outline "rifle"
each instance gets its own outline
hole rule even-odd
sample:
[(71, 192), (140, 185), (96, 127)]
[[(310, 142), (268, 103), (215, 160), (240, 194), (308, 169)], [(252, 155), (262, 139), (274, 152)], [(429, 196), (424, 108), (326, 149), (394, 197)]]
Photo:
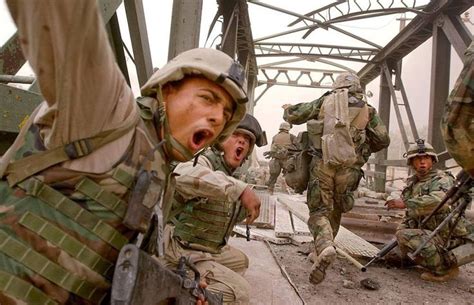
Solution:
[[(450, 204), (452, 205), (469, 192), (469, 189), (474, 185), (474, 181), (463, 169), (457, 176), (455, 185), (448, 191), (446, 195), (443, 199), (437, 206), (421, 223), (420, 228), (422, 228), (437, 211), (451, 198)], [(456, 216), (456, 219), (451, 229), (452, 230), (457, 224), (460, 218), (464, 213), (466, 208), (470, 201), (465, 200), (460, 204), (458, 204), (454, 210), (438, 225), (418, 247), (414, 252), (407, 254), (410, 259), (414, 260), (416, 256), (420, 253), (425, 245), (441, 230), (448, 224), (450, 223), (452, 218)], [(450, 230), (449, 237), (451, 234)]]
[(396, 239), (393, 239), (393, 240), (386, 244), (369, 262), (363, 266), (362, 265), (361, 271), (363, 272), (367, 271), (368, 266), (372, 264), (374, 262), (380, 259), (385, 256), (389, 252), (397, 246), (398, 244)]
[[(177, 271), (175, 272), (164, 266), (159, 262), (133, 244), (128, 244), (122, 248), (118, 258), (113, 279), (113, 284), (111, 296), (111, 305), (133, 305), (137, 304), (144, 305), (169, 304), (186, 305), (191, 305), (196, 304), (197, 296), (200, 294), (204, 295), (209, 305), (221, 305), (223, 301), (222, 293), (216, 294), (204, 289), (199, 286), (200, 278), (200, 274), (194, 264), (185, 257), (180, 258)], [(194, 272), (194, 279), (186, 278), (186, 265)]]

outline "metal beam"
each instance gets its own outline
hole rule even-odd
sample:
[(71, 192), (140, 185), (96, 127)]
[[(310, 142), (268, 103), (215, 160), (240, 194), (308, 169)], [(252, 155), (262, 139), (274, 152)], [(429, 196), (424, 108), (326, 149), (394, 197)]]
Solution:
[[(390, 127), (390, 95), (389, 84), (387, 78), (382, 76), (384, 74), (382, 71), (380, 79), (380, 88), (379, 99), (378, 114), (382, 121), (385, 125), (388, 131)], [(380, 164), (379, 162), (387, 159), (388, 153), (388, 149), (383, 149), (375, 154), (375, 158), (377, 162), (375, 166), (375, 171), (380, 172), (386, 173), (386, 166)], [(374, 190), (378, 192), (385, 192), (385, 186), (386, 180), (382, 178), (374, 178)]]
[(137, 72), (138, 79), (140, 87), (145, 84), (145, 83), (153, 73), (153, 69), (149, 46), (148, 37), (144, 13), (143, 4), (141, 0), (125, 0), (124, 2), (129, 29)]
[(358, 73), (362, 84), (367, 84), (379, 75), (381, 63), (386, 62), (390, 64), (394, 64), (411, 52), (432, 36), (432, 24), (439, 14), (458, 15), (472, 6), (472, 0), (432, 0), (423, 10), (429, 14), (425, 16), (418, 15), (393, 39), (372, 59), (372, 62), (363, 67)]
[(33, 111), (42, 100), (42, 96), (38, 94), (29, 91), (6, 85), (0, 83), (0, 131), (11, 132), (19, 132), (19, 126)]
[(182, 0), (174, 0), (173, 5), (168, 54), (168, 60), (170, 60), (179, 54), (187, 50), (195, 48), (199, 46), (201, 20), (203, 1), (201, 0), (190, 1)]
[(434, 147), (435, 151), (439, 152), (445, 150), (445, 146), (441, 132), (440, 125), (442, 116), (444, 112), (444, 105), (449, 93), (449, 86), (450, 60), (451, 48), (450, 43), (439, 24), (433, 24), (433, 38), (431, 70), (430, 95), (428, 131), (428, 137), (427, 141)]
[(331, 29), (360, 41), (379, 49), (383, 48), (379, 45), (371, 41), (349, 32), (330, 24), (328, 25), (324, 24), (318, 20), (309, 17), (296, 13), (283, 9), (267, 4), (260, 1), (254, 0), (247, 0), (251, 3), (275, 10), (284, 13), (298, 17), (303, 19), (308, 20), (319, 25), (320, 28), (326, 29), (330, 28)]
[[(291, 56), (304, 57), (308, 59), (315, 58), (328, 58), (342, 60), (361, 62), (370, 62), (372, 58), (376, 55), (376, 51), (372, 49), (361, 48), (341, 47), (327, 45), (305, 44), (283, 43), (255, 43), (255, 57), (268, 57)], [(341, 50), (347, 50), (344, 52)]]
[(401, 93), (407, 115), (407, 116), (412, 134), (413, 139), (415, 140), (419, 138), (418, 132), (416, 126), (411, 109), (407, 95), (401, 77), (400, 65), (397, 65), (395, 72), (396, 81), (395, 82), (398, 86), (399, 89)]
[(17, 73), (26, 62), (26, 60), (22, 52), (19, 38), (17, 32), (10, 37), (0, 49), (0, 74), (6, 74), (13, 75)]
[(35, 77), (30, 76), (26, 76), (8, 75), (0, 75), (0, 83), (14, 83), (31, 84), (35, 81)]
[(392, 80), (392, 73), (391, 71), (385, 63), (383, 66), (384, 74), (380, 77), (385, 77), (390, 91), (392, 104), (394, 108), (400, 133), (405, 147), (405, 150), (407, 150), (409, 145), (407, 135), (404, 126), (399, 106), (398, 99), (396, 95)]
[(459, 16), (449, 16), (444, 14), (439, 17), (438, 22), (441, 26), (446, 36), (460, 58), (463, 58), (464, 52), (469, 45), (472, 40), (472, 36), (469, 31), (464, 25)]
[(222, 27), (223, 36), (221, 44), (221, 50), (233, 58), (234, 58), (237, 51), (237, 33), (238, 21), (239, 15), (237, 9), (237, 4), (236, 0), (231, 1), (225, 1), (225, 5), (222, 7), (223, 15), (224, 19)]
[(130, 79), (124, 50), (123, 43), (121, 36), (120, 28), (118, 19), (117, 14), (114, 14), (109, 21), (107, 25), (107, 30), (112, 49), (113, 49), (117, 63), (128, 85), (130, 86)]

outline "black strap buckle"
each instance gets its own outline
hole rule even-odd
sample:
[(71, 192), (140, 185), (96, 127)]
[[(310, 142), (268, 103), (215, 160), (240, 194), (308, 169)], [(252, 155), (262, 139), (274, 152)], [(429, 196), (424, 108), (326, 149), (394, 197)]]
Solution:
[(80, 139), (67, 144), (64, 146), (64, 150), (69, 159), (76, 159), (85, 156), (89, 154), (93, 151), (93, 148), (91, 144), (89, 139)]

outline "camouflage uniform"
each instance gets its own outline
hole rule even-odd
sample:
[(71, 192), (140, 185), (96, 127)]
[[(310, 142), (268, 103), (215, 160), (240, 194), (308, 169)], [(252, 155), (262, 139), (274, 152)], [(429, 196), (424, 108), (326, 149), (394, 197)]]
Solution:
[(473, 100), (474, 92), (474, 41), (465, 52), (464, 66), (448, 99), (447, 99), (444, 116), (443, 115), (441, 126), (445, 143), (450, 154), (473, 178), (474, 176), (474, 143), (474, 125), (473, 121), (474, 115), (474, 104)]
[[(322, 161), (322, 153), (320, 149), (313, 147), (311, 149), (313, 155), (310, 166), (310, 179), (308, 184), (307, 201), (310, 212), (308, 226), (315, 240), (315, 249), (318, 254), (327, 247), (333, 245), (333, 240), (338, 231), (342, 214), (352, 209), (354, 202), (353, 192), (357, 189), (359, 182), (363, 175), (361, 168), (368, 159), (371, 153), (375, 152), (387, 147), (390, 142), (386, 128), (374, 108), (369, 105), (369, 116), (365, 131), (365, 141), (360, 144), (357, 149), (357, 162), (351, 166), (333, 166)], [(318, 118), (324, 99), (332, 92), (329, 92), (320, 98), (310, 103), (302, 103), (291, 106), (285, 110), (284, 119), (288, 122), (294, 124), (301, 124)], [(352, 95), (360, 101), (362, 97)]]
[[(397, 230), (396, 235), (401, 252), (406, 255), (409, 252), (414, 252), (418, 247), (427, 237), (446, 217), (450, 212), (450, 208), (445, 206), (426, 223), (423, 229), (420, 229), (420, 224), (427, 215), (440, 203), (447, 191), (453, 184), (453, 178), (451, 174), (438, 170), (431, 170), (426, 176), (420, 179), (415, 175), (409, 178), (407, 187), (403, 190), (402, 195), (403, 200), (407, 207), (406, 215), (403, 221)], [(416, 263), (428, 269), (436, 275), (443, 275), (451, 268), (456, 265), (456, 261), (448, 251), (461, 245), (474, 242), (474, 227), (466, 218), (461, 217), (449, 238), (449, 229), (447, 225), (430, 241), (426, 245), (415, 260)], [(452, 219), (451, 226), (454, 224)]]
[(247, 256), (239, 250), (227, 245), (228, 238), (233, 230), (234, 225), (245, 217), (245, 210), (241, 207), (239, 197), (247, 186), (247, 184), (232, 177), (232, 171), (226, 165), (220, 151), (213, 148), (207, 150), (198, 160), (198, 164), (194, 167), (192, 161), (178, 165), (174, 172), (177, 174), (175, 200), (173, 207), (171, 224), (167, 225), (165, 229), (165, 254), (166, 264), (175, 268), (181, 256), (189, 256), (195, 263), (197, 268), (209, 284), (208, 289), (212, 291), (222, 292), (225, 304), (249, 304), (249, 284), (242, 276), (249, 263)]
[(288, 149), (293, 147), (296, 137), (292, 134), (285, 130), (280, 130), (280, 132), (272, 138), (271, 153), (272, 159), (270, 160), (269, 165), (270, 177), (267, 185), (270, 190), (273, 190), (278, 177), (282, 171), (285, 172), (286, 165), (288, 158)]
[[(132, 92), (117, 65), (98, 9), (97, 0), (67, 2), (63, 1), (8, 1), (9, 9), (17, 25), (23, 52), (34, 70), (45, 101), (39, 105), (22, 128), (15, 142), (3, 156), (0, 165), (0, 304), (100, 304), (110, 291), (113, 270), (120, 249), (148, 227), (149, 217), (140, 218), (141, 222), (135, 227), (126, 222), (128, 202), (138, 172), (154, 172), (152, 186), (145, 195), (144, 202), (153, 206), (162, 196), (167, 203), (173, 195), (173, 178), (170, 174), (166, 154), (158, 145), (157, 131), (152, 109), (146, 103), (151, 97), (143, 99), (141, 109), (137, 106)], [(152, 79), (146, 88), (157, 94)], [(238, 123), (242, 116), (235, 117), (231, 119)], [(153, 75), (159, 78), (160, 70)]]

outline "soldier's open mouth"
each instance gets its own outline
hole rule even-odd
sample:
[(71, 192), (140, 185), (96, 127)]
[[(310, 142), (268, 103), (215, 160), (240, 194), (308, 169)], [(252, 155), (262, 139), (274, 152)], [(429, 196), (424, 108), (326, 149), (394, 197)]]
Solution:
[(198, 150), (196, 149), (201, 149), (206, 143), (208, 140), (212, 138), (213, 134), (209, 129), (201, 129), (194, 133), (193, 137), (192, 138), (192, 148)]
[(236, 156), (239, 157), (240, 157), (243, 152), (244, 149), (242, 147), (238, 147), (236, 150)]

